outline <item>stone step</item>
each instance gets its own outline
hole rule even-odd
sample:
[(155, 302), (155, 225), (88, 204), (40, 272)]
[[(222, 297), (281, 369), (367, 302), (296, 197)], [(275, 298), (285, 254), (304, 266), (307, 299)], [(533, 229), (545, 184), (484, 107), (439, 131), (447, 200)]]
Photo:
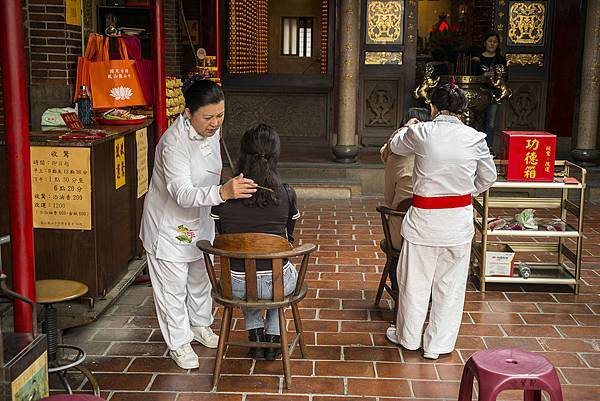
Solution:
[(360, 180), (354, 179), (328, 179), (306, 178), (291, 178), (286, 180), (294, 189), (299, 199), (348, 199), (362, 195), (362, 186)]

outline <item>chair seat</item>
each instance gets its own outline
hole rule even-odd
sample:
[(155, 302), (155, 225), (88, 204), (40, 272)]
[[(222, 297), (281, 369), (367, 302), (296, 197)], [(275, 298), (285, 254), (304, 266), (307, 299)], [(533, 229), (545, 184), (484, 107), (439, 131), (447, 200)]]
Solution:
[(36, 293), (37, 303), (42, 304), (46, 304), (62, 302), (79, 298), (88, 292), (88, 287), (81, 282), (69, 280), (50, 279), (46, 280), (36, 280)]
[(554, 367), (546, 358), (541, 355), (519, 349), (490, 349), (477, 352), (472, 357), (472, 361), (476, 367), (480, 375), (485, 374), (490, 374), (512, 378), (517, 377), (529, 377), (542, 376), (554, 371)]
[(306, 297), (308, 289), (307, 284), (304, 283), (298, 295), (291, 295), (286, 297), (281, 301), (273, 301), (269, 299), (260, 299), (255, 302), (251, 302), (244, 300), (231, 300), (223, 297), (217, 290), (213, 289), (212, 292), (213, 299), (219, 304), (232, 307), (243, 307), (259, 309), (276, 308), (288, 306), (297, 303)]
[(380, 241), (380, 247), (383, 252), (389, 257), (399, 257), (400, 251), (394, 248), (392, 248), (392, 252), (390, 256), (386, 253), (388, 252), (387, 245), (387, 241), (384, 239)]

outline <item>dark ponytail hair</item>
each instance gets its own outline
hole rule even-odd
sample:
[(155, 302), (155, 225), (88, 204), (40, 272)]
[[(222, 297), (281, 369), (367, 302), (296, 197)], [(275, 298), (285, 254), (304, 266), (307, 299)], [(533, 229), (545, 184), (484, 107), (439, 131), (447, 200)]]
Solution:
[(441, 85), (435, 87), (430, 97), (431, 102), (440, 112), (447, 111), (453, 114), (461, 114), (465, 109), (467, 105), (467, 99), (463, 91), (459, 87), (452, 83)]
[(199, 76), (193, 76), (184, 83), (183, 90), (185, 101), (185, 105), (190, 111), (192, 113), (196, 112), (199, 108), (212, 104), (217, 104), (224, 100), (224, 95), (222, 90), (219, 85), (212, 81), (211, 80), (203, 79)]
[(429, 110), (430, 109), (417, 107), (412, 107), (410, 108), (409, 108), (404, 116), (403, 123), (403, 125), (407, 123), (410, 119), (415, 118), (419, 120), (420, 122), (424, 122), (431, 121), (431, 116)]
[(277, 164), (280, 153), (280, 138), (276, 131), (271, 127), (265, 124), (259, 124), (259, 125), (246, 131), (241, 139), (240, 150), (241, 150), (237, 166), (236, 176), (243, 172), (244, 176), (252, 179), (257, 185), (272, 189), (272, 192), (266, 190), (260, 189), (250, 198), (243, 200), (244, 205), (251, 207), (265, 207), (271, 205), (279, 205), (280, 202), (279, 195), (281, 193), (282, 185), (277, 169)]

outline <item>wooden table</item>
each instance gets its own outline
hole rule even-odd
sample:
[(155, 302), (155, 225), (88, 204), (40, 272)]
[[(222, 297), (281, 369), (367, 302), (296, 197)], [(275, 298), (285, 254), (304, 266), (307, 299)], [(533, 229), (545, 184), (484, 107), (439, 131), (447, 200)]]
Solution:
[[(105, 130), (108, 135), (103, 138), (89, 141), (75, 140), (63, 141), (56, 138), (63, 132), (49, 131), (31, 133), (30, 138), (31, 147), (51, 147), (59, 151), (64, 151), (68, 148), (80, 148), (89, 149), (90, 155), (91, 203), (91, 225), (90, 229), (34, 228), (36, 279), (62, 279), (79, 281), (87, 285), (89, 289), (87, 296), (98, 297), (107, 293), (126, 272), (129, 261), (142, 255), (143, 250), (141, 242), (138, 237), (143, 206), (144, 196), (138, 198), (137, 187), (138, 178), (137, 167), (136, 131), (146, 128), (148, 171), (148, 180), (151, 175), (154, 155), (152, 120), (142, 124), (121, 126), (101, 126), (93, 127)], [(9, 234), (6, 157), (3, 139), (0, 140), (0, 234)], [(115, 144), (121, 137), (124, 141), (125, 155), (125, 184), (116, 189), (115, 168), (116, 170)], [(4, 255), (4, 262), (10, 262), (8, 255)]]

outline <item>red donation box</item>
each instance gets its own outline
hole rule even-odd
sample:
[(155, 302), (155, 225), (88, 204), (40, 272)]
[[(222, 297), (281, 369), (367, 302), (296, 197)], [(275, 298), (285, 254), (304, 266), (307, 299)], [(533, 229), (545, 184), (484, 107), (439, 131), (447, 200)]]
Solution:
[(507, 181), (533, 181), (552, 182), (554, 179), (554, 171), (556, 148), (556, 136), (547, 132), (525, 131), (503, 131), (503, 141), (504, 157), (508, 162), (506, 177)]

